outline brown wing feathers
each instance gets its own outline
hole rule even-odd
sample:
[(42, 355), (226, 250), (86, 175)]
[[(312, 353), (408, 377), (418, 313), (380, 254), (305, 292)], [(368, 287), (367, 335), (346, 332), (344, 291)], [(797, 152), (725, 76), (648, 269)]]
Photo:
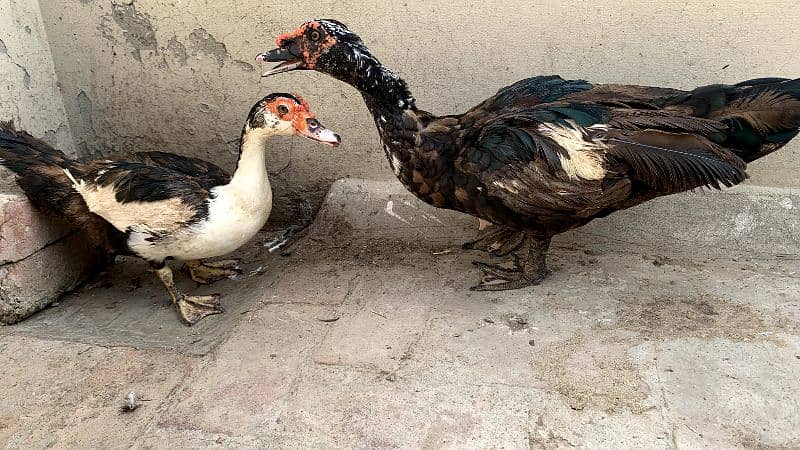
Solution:
[(800, 79), (766, 78), (744, 82), (734, 86), (716, 85), (701, 87), (689, 93), (656, 88), (647, 88), (632, 86), (599, 86), (591, 90), (572, 94), (568, 98), (572, 101), (578, 100), (608, 107), (609, 118), (606, 122), (610, 130), (605, 138), (609, 146), (609, 154), (625, 162), (630, 168), (634, 180), (656, 189), (668, 192), (675, 192), (705, 185), (716, 188), (735, 185), (747, 178), (744, 161), (753, 161), (781, 147), (796, 135), (800, 126)]
[(604, 141), (608, 144), (608, 154), (628, 166), (626, 174), (633, 181), (665, 194), (684, 191), (703, 186), (707, 186), (719, 189), (723, 186), (729, 187), (738, 184), (747, 179), (744, 162), (733, 154), (701, 136), (652, 130), (636, 131), (632, 132), (616, 130), (609, 132)]
[(746, 81), (733, 86), (717, 85), (702, 87), (682, 96), (678, 96), (668, 102), (664, 109), (676, 114), (709, 119), (724, 124), (725, 132), (722, 139), (713, 139), (716, 143), (730, 149), (748, 163), (779, 149), (797, 135), (800, 124), (800, 79), (765, 78)]

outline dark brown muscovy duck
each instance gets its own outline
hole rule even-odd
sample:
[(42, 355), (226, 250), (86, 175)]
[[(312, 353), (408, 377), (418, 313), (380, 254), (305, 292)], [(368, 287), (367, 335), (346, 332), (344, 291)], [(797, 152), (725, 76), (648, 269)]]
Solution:
[(565, 80), (557, 76), (531, 77), (507, 87), (464, 114), (438, 117), (419, 109), (405, 82), (375, 59), (359, 37), (337, 20), (315, 20), (277, 38), (277, 48), (257, 56), (256, 60), (281, 63), (263, 76), (296, 70), (317, 70), (358, 88), (375, 120), (389, 164), (401, 182), (415, 195), (429, 204), (466, 213), (496, 224), (467, 247), (490, 249), (505, 255), (528, 239), (528, 253), (515, 270), (476, 262), (485, 275), (475, 290), (504, 290), (539, 284), (546, 275), (546, 256), (552, 236), (654, 198), (706, 186), (718, 189), (738, 184), (747, 178), (746, 164), (780, 148), (797, 135), (800, 124), (800, 79), (762, 78), (731, 85), (710, 85), (690, 92), (667, 88), (615, 85), (593, 85), (583, 80)]
[(199, 260), (225, 255), (235, 250), (252, 238), (264, 225), (271, 211), (272, 197), (265, 160), (267, 139), (276, 135), (299, 135), (328, 145), (339, 145), (340, 137), (317, 122), (304, 99), (290, 94), (271, 94), (254, 105), (242, 130), (239, 161), (232, 177), (217, 166), (202, 160), (161, 152), (144, 152), (113, 160), (101, 160), (83, 163), (69, 159), (63, 153), (22, 131), (16, 131), (11, 123), (0, 123), (0, 163), (17, 174), (19, 184), (32, 202), (43, 210), (65, 218), (86, 232), (91, 240), (111, 254), (133, 254), (149, 262), (165, 286), (183, 321), (190, 326), (207, 316), (224, 312), (218, 294), (207, 296), (190, 296), (178, 291), (174, 285), (172, 271), (166, 263), (170, 258), (185, 261), (192, 278), (200, 283), (209, 283), (235, 274), (235, 261), (204, 263)]

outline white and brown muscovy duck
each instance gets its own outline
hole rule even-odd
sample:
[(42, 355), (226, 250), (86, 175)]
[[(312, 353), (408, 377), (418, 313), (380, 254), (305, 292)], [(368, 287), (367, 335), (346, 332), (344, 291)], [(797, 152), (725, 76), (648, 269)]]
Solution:
[(100, 160), (82, 163), (69, 159), (61, 152), (7, 123), (0, 124), (0, 163), (17, 174), (19, 184), (33, 203), (46, 211), (66, 218), (88, 233), (92, 241), (112, 254), (133, 254), (149, 262), (165, 286), (183, 321), (190, 326), (207, 316), (224, 312), (218, 294), (207, 296), (189, 296), (176, 289), (168, 259), (185, 260), (192, 278), (201, 283), (209, 283), (236, 273), (230, 263), (201, 263), (201, 259), (221, 256), (232, 252), (250, 240), (266, 223), (272, 207), (272, 196), (265, 159), (267, 140), (275, 135), (299, 135), (318, 142), (335, 146), (340, 142), (339, 136), (319, 123), (303, 98), (290, 94), (270, 94), (254, 105), (243, 127), (238, 164), (233, 176), (207, 161), (161, 152), (144, 152), (113, 160)]
[(745, 164), (777, 150), (798, 134), (800, 123), (800, 79), (762, 78), (731, 85), (710, 85), (687, 91), (666, 88), (618, 85), (594, 85), (582, 80), (565, 80), (557, 76), (537, 76), (500, 89), (497, 94), (463, 114), (438, 117), (419, 109), (405, 81), (378, 62), (358, 36), (336, 20), (313, 20), (277, 38), (277, 48), (257, 56), (256, 60), (281, 63), (263, 76), (298, 70), (317, 70), (357, 87), (373, 116), (390, 165), (401, 182), (419, 198), (435, 206), (465, 212), (496, 225), (465, 246), (507, 254), (528, 240), (528, 252), (514, 270), (476, 262), (484, 274), (475, 290), (506, 290), (539, 284), (546, 275), (546, 256), (552, 236), (657, 197), (705, 186), (714, 188), (729, 187), (746, 180)]

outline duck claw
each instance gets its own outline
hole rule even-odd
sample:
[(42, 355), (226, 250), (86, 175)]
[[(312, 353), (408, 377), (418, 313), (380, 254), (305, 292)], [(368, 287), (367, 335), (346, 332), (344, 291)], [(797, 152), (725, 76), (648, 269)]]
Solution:
[(177, 300), (176, 305), (179, 316), (186, 325), (190, 326), (194, 325), (207, 316), (224, 313), (224, 309), (220, 301), (221, 296), (219, 293), (206, 296), (193, 296), (183, 295)]

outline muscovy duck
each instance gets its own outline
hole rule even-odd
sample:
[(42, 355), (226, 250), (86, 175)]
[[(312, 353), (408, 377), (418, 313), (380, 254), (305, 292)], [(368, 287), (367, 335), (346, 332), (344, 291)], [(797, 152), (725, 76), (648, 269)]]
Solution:
[(498, 90), (497, 94), (463, 114), (438, 117), (419, 109), (405, 81), (378, 62), (358, 36), (338, 21), (327, 19), (308, 21), (295, 30), (277, 37), (277, 48), (256, 56), (259, 61), (280, 63), (263, 77), (295, 70), (314, 70), (326, 73), (359, 89), (373, 116), (390, 166), (403, 184), (419, 198), (435, 206), (464, 212), (495, 224), (466, 247), (490, 248), (504, 255), (528, 241), (527, 256), (513, 269), (476, 262), (484, 275), (475, 290), (506, 290), (539, 284), (546, 275), (546, 255), (553, 236), (619, 210), (662, 196), (702, 187), (727, 188), (746, 180), (745, 164), (773, 152), (797, 135), (800, 124), (800, 79), (760, 78), (733, 85), (709, 85), (690, 91), (666, 88), (618, 85), (594, 85), (582, 80), (565, 80), (558, 76), (534, 76)]
[(92, 241), (114, 254), (133, 254), (148, 261), (166, 288), (183, 322), (190, 326), (209, 315), (223, 312), (219, 294), (207, 296), (189, 296), (175, 288), (171, 269), (166, 262), (170, 259), (186, 261), (193, 279), (209, 283), (234, 273), (227, 263), (200, 263), (201, 259), (226, 255), (247, 242), (263, 227), (271, 211), (272, 197), (265, 160), (267, 139), (276, 135), (299, 135), (318, 142), (335, 146), (340, 142), (339, 136), (321, 125), (303, 98), (290, 94), (270, 94), (253, 106), (243, 127), (237, 168), (232, 177), (218, 167), (205, 161), (162, 152), (145, 152), (114, 160), (99, 160), (83, 163), (69, 159), (60, 151), (22, 131), (16, 131), (11, 123), (0, 124), (0, 163), (17, 174), (19, 184), (33, 203), (48, 212), (64, 217), (88, 233)]

